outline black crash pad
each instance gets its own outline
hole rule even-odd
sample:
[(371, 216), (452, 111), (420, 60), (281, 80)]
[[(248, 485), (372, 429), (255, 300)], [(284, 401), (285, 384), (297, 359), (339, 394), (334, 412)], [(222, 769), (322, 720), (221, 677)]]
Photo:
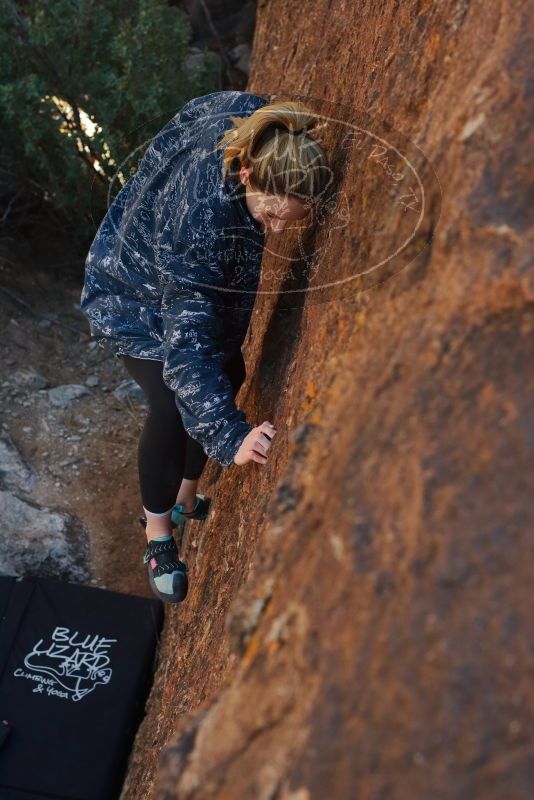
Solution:
[(0, 576), (0, 720), (4, 720), (0, 742), (0, 800), (118, 800), (129, 754), (152, 681), (164, 610), (160, 601), (55, 580), (31, 578), (22, 579)]

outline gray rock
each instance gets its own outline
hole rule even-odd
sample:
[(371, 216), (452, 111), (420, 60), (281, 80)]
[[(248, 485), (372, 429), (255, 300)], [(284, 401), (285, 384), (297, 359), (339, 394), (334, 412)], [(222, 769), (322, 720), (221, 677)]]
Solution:
[(126, 379), (122, 381), (114, 391), (113, 394), (119, 401), (123, 402), (128, 398), (135, 402), (145, 403), (146, 399), (145, 395), (141, 388), (135, 381)]
[(189, 70), (194, 70), (201, 66), (204, 60), (203, 52), (200, 48), (191, 46), (187, 50), (184, 60), (184, 66)]
[(250, 70), (250, 61), (251, 51), (248, 44), (240, 44), (229, 51), (229, 55), (235, 66), (243, 72), (248, 75)]
[(85, 384), (90, 387), (94, 387), (98, 385), (99, 383), (99, 377), (96, 375), (91, 375), (86, 379)]
[(35, 482), (35, 475), (32, 469), (27, 465), (19, 452), (12, 442), (6, 437), (0, 438), (0, 487), (23, 492), (30, 492)]
[(68, 384), (55, 387), (48, 391), (48, 396), (52, 405), (61, 408), (66, 408), (76, 399), (82, 396), (90, 394), (90, 393), (87, 387), (79, 384)]
[(80, 523), (71, 515), (37, 507), (19, 498), (9, 491), (0, 491), (0, 515), (2, 522), (0, 529), (0, 573), (19, 577), (24, 576), (52, 577), (70, 581), (84, 581), (88, 578), (89, 551), (87, 537)]
[(204, 65), (216, 72), (220, 70), (221, 62), (220, 56), (216, 53), (208, 50), (205, 53), (202, 49), (195, 47), (190, 47), (184, 59), (184, 65), (188, 71), (194, 72), (204, 67)]
[(32, 367), (30, 367), (17, 369), (10, 377), (10, 383), (19, 388), (30, 390), (44, 389), (49, 385), (47, 380), (38, 372)]

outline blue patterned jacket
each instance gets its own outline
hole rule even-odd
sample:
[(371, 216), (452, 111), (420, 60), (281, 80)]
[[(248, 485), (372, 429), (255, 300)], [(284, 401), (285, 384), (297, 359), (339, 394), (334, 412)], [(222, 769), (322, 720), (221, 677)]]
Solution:
[(244, 185), (230, 176), (222, 182), (222, 150), (214, 147), (226, 129), (233, 127), (228, 115), (247, 116), (268, 102), (266, 98), (246, 92), (222, 91), (191, 99), (151, 141), (136, 172), (118, 193), (101, 223), (87, 256), (80, 308), (88, 318), (93, 339), (116, 356), (125, 355), (163, 361), (163, 380), (175, 393), (176, 404), (188, 433), (200, 443), (206, 453), (224, 466), (230, 466), (241, 443), (253, 427), (234, 403), (231, 384), (223, 366), (242, 345), (248, 328), (259, 281), (265, 236), (261, 225), (252, 217), (246, 205)]

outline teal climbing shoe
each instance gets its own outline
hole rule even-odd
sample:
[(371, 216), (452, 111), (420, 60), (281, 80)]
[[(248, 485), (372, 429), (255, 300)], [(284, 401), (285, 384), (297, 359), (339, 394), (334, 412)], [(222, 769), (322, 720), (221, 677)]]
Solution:
[[(192, 512), (185, 512), (183, 509), (183, 504), (177, 504), (173, 507), (171, 517), (171, 527), (182, 527), (186, 521), (191, 519), (196, 520), (204, 520), (207, 515), (211, 501), (211, 499), (202, 494), (196, 495), (196, 505)], [(137, 519), (146, 530), (147, 521), (146, 517), (142, 516)]]
[(173, 508), (171, 518), (172, 526), (175, 527), (184, 523), (188, 520), (204, 520), (207, 515), (211, 501), (211, 499), (202, 494), (196, 494), (196, 504), (194, 508), (191, 512), (185, 512), (183, 504), (176, 504)]
[(143, 561), (147, 568), (149, 583), (154, 594), (165, 603), (181, 603), (185, 598), (188, 591), (188, 566), (179, 559), (177, 543), (171, 535), (168, 540), (162, 541), (152, 540), (148, 541)]

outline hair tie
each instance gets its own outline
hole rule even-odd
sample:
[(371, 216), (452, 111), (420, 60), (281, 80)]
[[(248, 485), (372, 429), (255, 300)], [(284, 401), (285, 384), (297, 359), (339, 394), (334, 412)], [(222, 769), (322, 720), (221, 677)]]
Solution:
[(292, 135), (299, 135), (307, 129), (305, 127), (298, 130), (294, 130), (290, 129), (281, 123), (272, 123), (272, 130), (279, 130), (282, 132), (288, 133)]

